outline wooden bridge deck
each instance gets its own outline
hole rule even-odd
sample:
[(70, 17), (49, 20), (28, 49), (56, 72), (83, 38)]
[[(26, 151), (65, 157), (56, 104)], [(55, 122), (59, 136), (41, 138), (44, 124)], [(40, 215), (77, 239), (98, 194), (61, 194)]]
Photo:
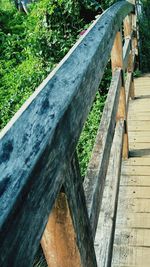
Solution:
[(119, 192), (119, 198), (118, 203), (116, 225), (113, 252), (112, 267), (150, 267), (150, 74), (141, 78), (135, 79), (135, 100), (131, 100), (129, 103), (128, 119), (129, 137), (130, 158), (122, 163), (121, 178)]

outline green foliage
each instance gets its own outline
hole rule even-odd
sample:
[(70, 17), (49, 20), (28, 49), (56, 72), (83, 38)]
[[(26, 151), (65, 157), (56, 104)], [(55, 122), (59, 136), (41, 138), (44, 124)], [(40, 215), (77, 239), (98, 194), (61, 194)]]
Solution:
[[(79, 32), (87, 26), (81, 16), (81, 8), (84, 4), (85, 9), (97, 10), (101, 6), (106, 7), (113, 1), (94, 1), (87, 0), (81, 1), (67, 0), (42, 0), (28, 6), (29, 11), (29, 15), (17, 12), (15, 6), (8, 0), (3, 1), (5, 2), (0, 1), (0, 23), (1, 27), (0, 34), (0, 76), (1, 80), (0, 91), (0, 128), (3, 128), (10, 119), (46, 76), (64, 56), (77, 39)], [(78, 149), (82, 172), (82, 175), (85, 175), (86, 167), (90, 157), (100, 119), (106, 96), (108, 85), (111, 75), (109, 65), (106, 74), (100, 86), (100, 95), (97, 94), (92, 110), (89, 116), (80, 139)]]
[(55, 66), (60, 61), (75, 42), (79, 33), (85, 24), (80, 17), (80, 7), (78, 1), (52, 0), (43, 0), (33, 4), (28, 8), (30, 9), (29, 16), (16, 11), (15, 7), (7, 0), (4, 3), (0, 2), (0, 64), (0, 76), (1, 80), (0, 91), (0, 128), (3, 128), (21, 105), (32, 93), (40, 83)]
[(142, 73), (141, 71), (137, 69), (137, 70), (134, 71), (134, 77), (138, 78), (139, 77), (143, 74)]
[(75, 42), (79, 34), (84, 27), (86, 27), (85, 18), (81, 17), (82, 9), (88, 10), (90, 9), (96, 12), (100, 6), (106, 7), (111, 0), (107, 1), (85, 0), (84, 1), (78, 0), (44, 0), (35, 2), (28, 6), (29, 11), (28, 15), (17, 11), (12, 1), (6, 0), (0, 0), (0, 77), (1, 81), (0, 88), (0, 129), (4, 127), (17, 110), (22, 104), (32, 93), (40, 83), (64, 56)]
[(85, 123), (84, 128), (81, 134), (78, 145), (77, 149), (81, 170), (81, 175), (84, 177), (86, 173), (88, 163), (90, 159), (97, 132), (100, 122), (101, 117), (103, 110), (109, 87), (112, 75), (111, 74), (110, 63), (109, 61), (105, 71), (104, 76), (100, 84), (99, 88), (99, 92), (97, 92), (94, 102), (88, 117)]
[(149, 32), (150, 26), (150, 1), (141, 0), (142, 6), (142, 14), (140, 14), (139, 19), (139, 25), (140, 43), (140, 67), (143, 73), (144, 72), (149, 72), (150, 70), (150, 61), (148, 60), (150, 57), (150, 30)]
[(103, 109), (106, 97), (107, 96), (101, 96), (99, 95), (101, 94), (97, 93), (95, 100), (90, 113), (87, 119), (78, 144), (78, 155), (81, 168), (81, 175), (84, 176), (85, 176), (86, 171), (89, 160), (91, 156), (92, 150), (97, 132), (99, 125)]

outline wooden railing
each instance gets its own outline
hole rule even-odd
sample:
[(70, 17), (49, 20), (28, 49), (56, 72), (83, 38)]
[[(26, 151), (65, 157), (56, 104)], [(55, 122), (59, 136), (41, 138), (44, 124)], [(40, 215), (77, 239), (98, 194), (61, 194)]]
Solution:
[[(49, 266), (75, 267), (80, 266), (88, 267), (101, 266), (109, 266), (111, 259), (111, 254), (114, 224), (116, 201), (116, 194), (114, 200), (109, 195), (109, 202), (102, 203), (102, 198), (106, 176), (119, 177), (122, 152), (124, 158), (128, 158), (128, 139), (127, 110), (129, 97), (134, 98), (133, 64), (136, 50), (136, 33), (135, 6), (125, 1), (121, 1), (115, 4), (96, 20), (81, 40), (76, 44), (53, 72), (47, 78), (17, 113), (1, 133), (0, 148), (0, 238), (1, 242), (0, 251), (0, 266), (6, 267), (15, 266), (28, 267), (32, 265), (40, 241)], [(109, 91), (89, 166), (84, 182), (82, 183), (77, 155), (75, 151), (85, 121), (89, 112), (111, 53), (112, 79)], [(102, 221), (99, 222), (100, 214), (104, 214), (104, 210), (112, 217), (108, 229), (103, 229)], [(107, 188), (112, 191), (112, 184)], [(124, 34), (124, 46), (122, 38)], [(124, 26), (122, 31), (122, 21)]]

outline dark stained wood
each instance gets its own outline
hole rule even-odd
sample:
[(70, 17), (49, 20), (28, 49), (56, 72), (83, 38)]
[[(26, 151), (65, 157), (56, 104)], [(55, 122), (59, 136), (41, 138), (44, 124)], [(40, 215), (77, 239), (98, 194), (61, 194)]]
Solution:
[(122, 157), (121, 158), (122, 152), (123, 137), (124, 129), (124, 122), (125, 121), (121, 120), (117, 122), (113, 143), (111, 151), (108, 169), (106, 178), (106, 182), (104, 190), (104, 194), (99, 218), (98, 225), (95, 238), (95, 249), (97, 258), (97, 262), (99, 267), (107, 267), (111, 266), (111, 260), (113, 243), (114, 231), (115, 227), (116, 213), (118, 197), (119, 186), (120, 178), (120, 173)]
[(82, 183), (82, 179), (80, 173), (77, 156), (75, 153), (75, 156), (72, 162), (68, 167), (66, 171), (66, 178), (64, 184), (64, 188), (67, 196), (71, 214), (77, 239), (77, 243), (80, 253), (82, 265), (82, 267), (96, 267), (97, 265), (95, 252), (94, 247), (94, 241), (90, 224), (90, 221), (88, 216), (85, 197)]
[[(1, 133), (0, 150), (0, 213), (0, 238), (1, 242), (0, 253), (0, 266), (7, 267), (19, 267), (21, 261), (21, 267), (27, 267), (31, 266), (49, 216), (59, 191), (64, 181), (63, 170), (73, 154), (83, 126), (95, 96), (96, 91), (105, 69), (108, 60), (115, 36), (124, 17), (133, 9), (132, 5), (126, 2), (119, 2), (106, 11), (97, 21), (86, 35), (69, 53), (52, 73), (47, 78), (30, 98), (17, 113), (7, 126)], [(98, 188), (97, 192), (101, 192)]]
[(116, 122), (116, 116), (118, 108), (119, 97), (121, 85), (121, 70), (119, 69), (114, 72), (114, 73), (107, 98), (100, 124), (92, 154), (92, 156), (88, 168), (87, 174), (84, 182), (84, 186), (86, 197), (86, 201), (89, 215), (93, 233), (94, 237), (97, 225), (100, 208), (105, 180), (109, 159), (110, 152), (114, 134)]

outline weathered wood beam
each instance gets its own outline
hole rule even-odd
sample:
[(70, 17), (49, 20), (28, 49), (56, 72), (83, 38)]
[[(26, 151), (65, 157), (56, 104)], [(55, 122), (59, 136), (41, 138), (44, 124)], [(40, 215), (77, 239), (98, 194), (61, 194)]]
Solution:
[(130, 54), (131, 48), (131, 37), (127, 38), (125, 38), (125, 42), (123, 48), (123, 69), (126, 70), (128, 66), (128, 63), (129, 59), (131, 52)]
[(92, 233), (92, 230), (90, 222), (88, 215), (85, 196), (83, 188), (81, 174), (80, 175), (79, 165), (77, 157), (77, 155), (76, 154), (70, 166), (66, 171), (66, 178), (64, 184), (64, 189), (66, 193), (74, 227), (76, 235), (78, 248), (79, 249), (82, 266), (83, 267), (97, 267), (97, 263), (96, 258), (94, 247), (94, 241)]
[(112, 80), (107, 98), (104, 109), (99, 129), (97, 135), (90, 162), (89, 162), (87, 174), (85, 178), (84, 185), (87, 206), (93, 232), (93, 236), (95, 236), (96, 229), (98, 220), (101, 203), (106, 174), (109, 160), (110, 152), (114, 134), (116, 122), (116, 114), (117, 114), (119, 98), (121, 85), (121, 70), (119, 69), (114, 72)]
[[(133, 58), (135, 54), (134, 43), (133, 41), (134, 37), (134, 24), (132, 23), (135, 23), (133, 19), (133, 16), (135, 19), (135, 14), (131, 13), (133, 14), (128, 15), (124, 20), (124, 33), (125, 41), (126, 43), (126, 39), (130, 39), (130, 52), (128, 49), (128, 58), (127, 56), (125, 60), (124, 58), (125, 70), (126, 68), (128, 73), (134, 73), (133, 72), (134, 70), (134, 58)], [(131, 99), (134, 99), (135, 95), (135, 89), (133, 77), (133, 74), (132, 74), (131, 79), (132, 78), (130, 85), (129, 91), (129, 95), (127, 95), (131, 97)], [(128, 96), (126, 99), (130, 100), (129, 99)], [(127, 104), (128, 106), (128, 103)]]
[(132, 84), (132, 74), (133, 73), (129, 72), (127, 74), (126, 82), (125, 82), (126, 96), (126, 102), (127, 112), (128, 110), (128, 106), (129, 102), (130, 92)]
[(21, 261), (22, 267), (29, 267), (32, 263), (50, 213), (63, 182), (62, 173), (66, 162), (73, 154), (88, 113), (90, 109), (109, 57), (116, 33), (123, 20), (128, 13), (132, 11), (133, 6), (126, 2), (118, 2), (106, 11), (94, 24), (87, 33), (69, 53), (58, 66), (47, 78), (17, 113), (14, 117), (1, 133), (0, 150), (0, 192), (1, 196), (0, 207), (0, 239), (2, 240), (0, 250), (0, 265), (6, 267), (10, 266), (17, 267)]
[(102, 204), (95, 239), (95, 248), (97, 259), (98, 267), (107, 267), (111, 266), (111, 261), (113, 245), (113, 241), (115, 229), (116, 214), (119, 186), (120, 178), (121, 160), (123, 140), (124, 126), (124, 121), (120, 119), (117, 123), (112, 147), (110, 157), (108, 169), (106, 179)]

